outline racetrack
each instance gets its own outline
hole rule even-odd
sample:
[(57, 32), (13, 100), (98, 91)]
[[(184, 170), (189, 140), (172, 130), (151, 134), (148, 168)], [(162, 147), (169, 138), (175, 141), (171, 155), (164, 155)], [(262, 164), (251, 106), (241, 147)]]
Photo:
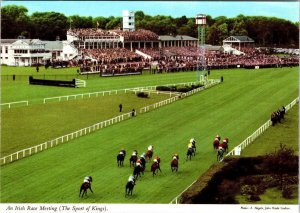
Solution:
[[(224, 76), (225, 82), (219, 85), (182, 100), (145, 114), (141, 114), (134, 118), (57, 147), (13, 163), (1, 167), (1, 202), (42, 203), (168, 203), (216, 161), (216, 156), (212, 148), (212, 140), (216, 134), (230, 138), (229, 148), (233, 148), (268, 119), (272, 111), (277, 110), (280, 106), (285, 105), (298, 96), (298, 68), (283, 68), (278, 69), (244, 70), (229, 70), (213, 71), (215, 76)], [(124, 198), (126, 180), (132, 171), (127, 163), (132, 150), (137, 149), (140, 154), (145, 151), (149, 144), (154, 145), (154, 155), (159, 155), (162, 161), (161, 166), (162, 172), (153, 178), (150, 172), (150, 167), (147, 163), (146, 174), (138, 180), (132, 197)], [(88, 193), (88, 197), (83, 199), (78, 197), (80, 185), (86, 175), (91, 175), (94, 181), (92, 186), (95, 194)], [(191, 137), (195, 137), (197, 141), (197, 155), (191, 161), (185, 162), (185, 154), (188, 141)], [(178, 174), (172, 173), (169, 166), (172, 155), (176, 151), (180, 157)], [(121, 148), (125, 148), (127, 152), (124, 168), (118, 168), (116, 162), (116, 155)]]

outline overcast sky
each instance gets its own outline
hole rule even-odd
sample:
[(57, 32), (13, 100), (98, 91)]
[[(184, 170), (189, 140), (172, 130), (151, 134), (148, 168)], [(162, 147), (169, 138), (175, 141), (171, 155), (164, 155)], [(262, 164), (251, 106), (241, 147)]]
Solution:
[(235, 2), (207, 1), (203, 2), (197, 1), (165, 1), (161, 2), (157, 1), (83, 1), (2, 1), (2, 6), (13, 4), (25, 6), (29, 11), (29, 15), (35, 12), (53, 11), (62, 13), (68, 16), (74, 15), (87, 16), (102, 16), (106, 17), (113, 16), (122, 16), (122, 10), (136, 11), (140, 10), (149, 15), (170, 15), (174, 17), (179, 17), (184, 15), (188, 17), (193, 17), (198, 13), (210, 15), (214, 18), (220, 16), (234, 17), (240, 14), (247, 16), (265, 16), (283, 18), (294, 22), (299, 21), (299, 1), (279, 2), (260, 2), (256, 1), (252, 2), (241, 2), (233, 1)]

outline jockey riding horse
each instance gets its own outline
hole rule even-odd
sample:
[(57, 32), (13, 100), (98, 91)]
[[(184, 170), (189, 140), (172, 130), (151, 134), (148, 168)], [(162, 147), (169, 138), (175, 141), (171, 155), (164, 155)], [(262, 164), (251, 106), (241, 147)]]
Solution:
[(147, 150), (146, 155), (147, 159), (150, 160), (152, 159), (153, 153), (153, 147), (155, 146), (150, 145)]
[(135, 178), (132, 174), (129, 178), (125, 188), (125, 196), (128, 195), (132, 195), (133, 189), (135, 185), (136, 178)]
[(151, 167), (151, 171), (153, 172), (153, 176), (156, 175), (156, 171), (157, 169), (160, 170), (161, 173), (160, 164), (160, 158), (157, 156), (156, 156), (153, 161), (153, 163)]
[(171, 162), (171, 168), (172, 172), (175, 171), (177, 172), (178, 170), (178, 164), (179, 158), (178, 154), (174, 154)]
[(120, 151), (118, 155), (117, 154), (117, 159), (118, 167), (121, 166), (123, 166), (124, 160), (126, 155), (126, 151), (123, 149), (121, 150)]
[[(84, 181), (81, 186), (80, 189), (79, 198), (80, 196), (83, 197), (85, 193), (87, 196), (87, 189), (91, 189), (89, 190), (93, 193), (91, 186), (92, 178), (91, 176), (88, 176), (84, 178)], [(83, 190), (83, 194), (82, 192)]]
[(138, 152), (135, 150), (134, 150), (129, 160), (130, 162), (130, 167), (133, 166), (135, 167), (137, 159), (138, 159)]

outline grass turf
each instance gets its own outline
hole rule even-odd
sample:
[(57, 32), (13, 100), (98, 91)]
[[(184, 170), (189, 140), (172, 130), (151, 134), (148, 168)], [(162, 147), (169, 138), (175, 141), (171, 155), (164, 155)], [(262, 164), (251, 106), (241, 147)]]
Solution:
[[(1, 202), (16, 202), (77, 203), (81, 202), (90, 203), (168, 203), (177, 195), (216, 161), (216, 155), (212, 148), (212, 140), (216, 134), (230, 138), (230, 146), (232, 147), (238, 144), (269, 118), (270, 113), (282, 105), (287, 104), (298, 95), (298, 73), (296, 68), (290, 69), (235, 70), (214, 71), (215, 76), (223, 75), (225, 80), (223, 84), (202, 92), (193, 96), (151, 112), (91, 134), (68, 143), (2, 167), (1, 180), (2, 189)], [(125, 185), (128, 177), (132, 172), (128, 165), (128, 156), (126, 157), (125, 165), (122, 169), (116, 166), (116, 155), (121, 148), (125, 148), (129, 154), (134, 148), (143, 153), (149, 144), (153, 144), (155, 154), (159, 155), (162, 160), (161, 167), (163, 172), (153, 178), (149, 171), (149, 163), (146, 169), (146, 173), (137, 183), (132, 197), (124, 198)], [(95, 193), (83, 199), (78, 198), (79, 187), (85, 175), (92, 175), (94, 180), (93, 187)], [(192, 136), (198, 140), (196, 157), (189, 161), (184, 160), (187, 143)], [(177, 152), (180, 156), (179, 173), (171, 173), (169, 166), (169, 162), (173, 153)]]

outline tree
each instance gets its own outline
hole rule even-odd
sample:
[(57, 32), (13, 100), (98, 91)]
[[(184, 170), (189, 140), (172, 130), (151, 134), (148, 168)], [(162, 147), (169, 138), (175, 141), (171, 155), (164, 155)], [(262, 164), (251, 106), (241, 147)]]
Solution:
[(66, 34), (68, 23), (67, 17), (63, 14), (54, 12), (35, 12), (37, 13), (33, 13), (31, 18), (34, 29), (34, 38), (38, 38), (44, 40), (55, 40), (58, 35), (61, 39), (66, 39)]
[(29, 17), (27, 14), (28, 12), (27, 8), (20, 6), (12, 5), (8, 5), (1, 8), (1, 37), (4, 38), (15, 38), (20, 35), (24, 35), (27, 37), (31, 37), (29, 29), (31, 25)]

